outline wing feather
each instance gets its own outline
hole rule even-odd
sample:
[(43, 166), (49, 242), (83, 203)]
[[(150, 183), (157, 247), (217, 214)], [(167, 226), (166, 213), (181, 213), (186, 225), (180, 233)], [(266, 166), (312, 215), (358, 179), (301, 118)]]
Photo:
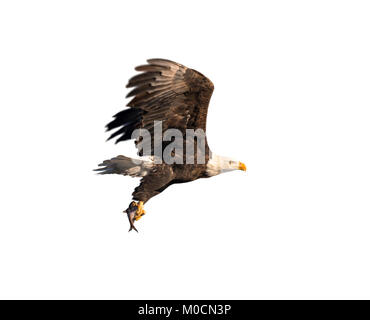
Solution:
[[(124, 110), (117, 114), (112, 122), (107, 125), (108, 130), (119, 128), (119, 130), (112, 134), (109, 139), (119, 136), (116, 142), (131, 139), (131, 134), (134, 129), (142, 128), (147, 129), (152, 133), (154, 121), (162, 121), (162, 129), (164, 131), (170, 128), (175, 128), (184, 133), (186, 129), (201, 129), (206, 130), (206, 120), (209, 102), (214, 88), (212, 82), (203, 75), (195, 70), (186, 67), (178, 63), (164, 59), (149, 59), (147, 64), (134, 68), (141, 73), (133, 77), (128, 81), (127, 88), (134, 88), (126, 95), (133, 98), (127, 105), (130, 109)], [(153, 142), (150, 156), (153, 155)], [(137, 110), (129, 114), (129, 110)]]

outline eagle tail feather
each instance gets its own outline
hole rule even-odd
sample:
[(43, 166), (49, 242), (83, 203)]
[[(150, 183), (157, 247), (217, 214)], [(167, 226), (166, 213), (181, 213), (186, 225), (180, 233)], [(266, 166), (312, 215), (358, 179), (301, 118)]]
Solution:
[(99, 166), (100, 168), (95, 169), (94, 171), (97, 171), (98, 174), (117, 174), (128, 175), (132, 177), (143, 177), (147, 175), (150, 171), (153, 165), (151, 161), (147, 161), (143, 160), (135, 159), (120, 155), (112, 159), (103, 161)]

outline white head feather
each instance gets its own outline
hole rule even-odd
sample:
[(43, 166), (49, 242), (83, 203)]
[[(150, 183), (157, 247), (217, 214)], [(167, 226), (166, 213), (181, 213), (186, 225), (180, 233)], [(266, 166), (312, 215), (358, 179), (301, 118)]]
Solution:
[(213, 154), (212, 155), (208, 162), (207, 163), (207, 167), (206, 171), (209, 176), (213, 176), (217, 175), (221, 173), (237, 170), (241, 170), (246, 171), (246, 167), (242, 162), (226, 157), (220, 156)]

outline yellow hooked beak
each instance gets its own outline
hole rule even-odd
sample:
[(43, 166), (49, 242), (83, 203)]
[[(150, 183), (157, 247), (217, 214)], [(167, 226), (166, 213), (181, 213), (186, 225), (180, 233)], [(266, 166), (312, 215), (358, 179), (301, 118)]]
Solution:
[(239, 170), (246, 171), (247, 169), (246, 165), (244, 163), (240, 162), (239, 163)]

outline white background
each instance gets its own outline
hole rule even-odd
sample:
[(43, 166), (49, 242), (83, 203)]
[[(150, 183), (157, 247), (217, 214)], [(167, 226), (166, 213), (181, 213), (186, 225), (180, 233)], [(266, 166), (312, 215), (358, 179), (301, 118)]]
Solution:
[[(85, 298), (139, 299), (144, 298), (234, 298), (239, 299), (280, 298), (370, 298), (369, 217), (370, 167), (369, 139), (370, 75), (370, 10), (368, 1), (185, 1), (2, 1), (0, 7), (0, 103), (1, 109), (0, 298)], [(134, 67), (153, 57), (167, 58), (199, 70), (213, 81), (215, 89), (210, 105), (207, 130), (210, 146), (215, 153), (236, 158), (247, 164), (248, 173), (235, 172), (172, 187), (146, 204), (147, 215), (136, 224), (140, 233), (128, 233), (129, 223), (123, 213), (139, 180), (115, 175), (97, 176), (91, 171), (103, 160), (120, 154), (135, 155), (133, 142), (119, 143), (105, 142), (104, 126), (125, 104), (126, 82), (134, 73)]]

